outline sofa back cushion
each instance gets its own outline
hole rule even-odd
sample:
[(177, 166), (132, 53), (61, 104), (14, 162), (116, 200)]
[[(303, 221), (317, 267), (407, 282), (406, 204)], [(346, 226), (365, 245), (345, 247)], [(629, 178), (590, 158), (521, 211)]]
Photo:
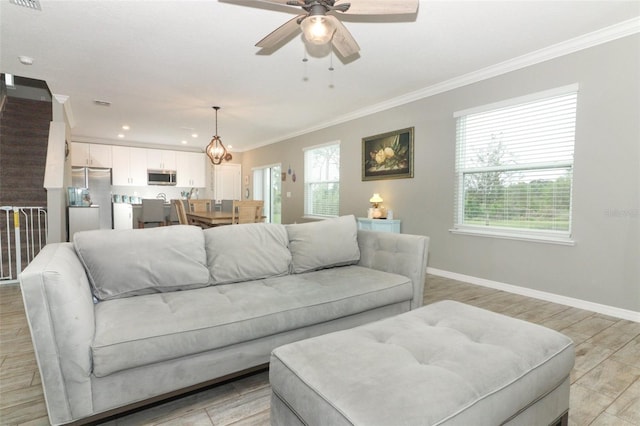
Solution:
[(283, 224), (252, 223), (238, 225), (214, 227), (204, 231), (207, 263), (212, 280), (214, 284), (222, 284), (267, 278), (287, 274), (291, 260), (291, 255), (288, 249), (287, 232)]
[(199, 227), (183, 225), (129, 230), (99, 230), (76, 233), (73, 239), (75, 249), (86, 270), (95, 298), (103, 300), (201, 287), (209, 284), (209, 272), (206, 266), (206, 257), (203, 232)]
[(357, 240), (357, 224), (354, 216), (350, 215), (309, 223), (286, 225), (289, 242), (289, 246), (292, 256), (292, 272), (297, 273), (326, 268), (357, 263), (360, 258), (360, 253)]

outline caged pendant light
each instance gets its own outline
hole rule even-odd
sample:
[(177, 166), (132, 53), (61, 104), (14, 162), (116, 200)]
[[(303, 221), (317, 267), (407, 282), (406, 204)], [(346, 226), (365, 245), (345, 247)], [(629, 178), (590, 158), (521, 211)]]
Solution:
[(213, 165), (219, 165), (224, 160), (229, 160), (231, 156), (223, 144), (221, 139), (218, 135), (217, 120), (217, 114), (220, 107), (218, 106), (211, 107), (216, 111), (216, 119), (215, 134), (212, 138), (210, 142), (207, 146), (205, 151), (207, 155), (210, 159)]

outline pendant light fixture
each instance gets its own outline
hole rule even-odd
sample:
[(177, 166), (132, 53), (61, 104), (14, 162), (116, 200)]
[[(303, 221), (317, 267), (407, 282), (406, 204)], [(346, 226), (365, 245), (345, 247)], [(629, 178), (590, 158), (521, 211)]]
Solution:
[(216, 117), (215, 134), (206, 148), (206, 154), (210, 159), (213, 165), (219, 165), (224, 160), (228, 161), (231, 156), (223, 144), (221, 139), (218, 135), (217, 120), (217, 114), (220, 107), (218, 106), (211, 107), (216, 111), (215, 115)]

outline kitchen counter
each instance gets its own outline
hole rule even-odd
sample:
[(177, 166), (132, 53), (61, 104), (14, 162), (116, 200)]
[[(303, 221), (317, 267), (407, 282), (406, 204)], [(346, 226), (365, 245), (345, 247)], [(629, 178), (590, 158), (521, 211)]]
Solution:
[[(142, 208), (142, 204), (138, 203), (131, 203), (132, 207), (135, 208)], [(165, 208), (169, 208), (171, 207), (171, 203), (167, 202), (164, 203)]]

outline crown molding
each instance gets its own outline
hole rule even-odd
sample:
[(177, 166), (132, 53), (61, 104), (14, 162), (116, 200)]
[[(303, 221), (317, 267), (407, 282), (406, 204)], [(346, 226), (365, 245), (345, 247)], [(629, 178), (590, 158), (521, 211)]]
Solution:
[(337, 119), (328, 121), (312, 127), (253, 145), (242, 151), (247, 151), (340, 124), (439, 94), (537, 64), (586, 49), (635, 34), (640, 33), (640, 16), (626, 21), (543, 48), (445, 81), (374, 105), (342, 115)]
[(69, 99), (69, 95), (53, 94), (53, 97), (58, 103), (63, 104)]
[(71, 106), (69, 100), (69, 96), (67, 95), (56, 94), (52, 94), (53, 99), (54, 99), (63, 106), (68, 123), (70, 128), (74, 128), (76, 123), (75, 124), (75, 120)]
[[(136, 141), (89, 137), (80, 135), (73, 135), (70, 142), (86, 143), (104, 145), (118, 146), (151, 149), (156, 149), (185, 152), (203, 153), (202, 147), (186, 147), (174, 145), (145, 143)], [(236, 153), (240, 151), (232, 151)]]

